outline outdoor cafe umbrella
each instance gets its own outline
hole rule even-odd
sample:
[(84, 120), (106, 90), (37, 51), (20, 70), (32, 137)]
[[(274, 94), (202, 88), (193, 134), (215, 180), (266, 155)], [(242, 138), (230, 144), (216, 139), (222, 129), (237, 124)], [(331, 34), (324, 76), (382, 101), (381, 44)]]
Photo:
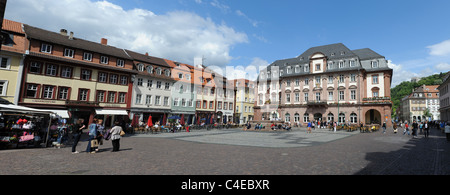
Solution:
[(147, 122), (148, 127), (153, 127), (152, 118), (151, 114), (148, 119), (148, 124)]

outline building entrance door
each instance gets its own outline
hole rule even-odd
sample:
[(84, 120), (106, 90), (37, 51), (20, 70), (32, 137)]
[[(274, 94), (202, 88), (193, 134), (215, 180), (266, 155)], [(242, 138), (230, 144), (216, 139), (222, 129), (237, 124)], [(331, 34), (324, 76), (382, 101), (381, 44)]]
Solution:
[(314, 121), (321, 121), (323, 116), (321, 113), (318, 113), (314, 114)]

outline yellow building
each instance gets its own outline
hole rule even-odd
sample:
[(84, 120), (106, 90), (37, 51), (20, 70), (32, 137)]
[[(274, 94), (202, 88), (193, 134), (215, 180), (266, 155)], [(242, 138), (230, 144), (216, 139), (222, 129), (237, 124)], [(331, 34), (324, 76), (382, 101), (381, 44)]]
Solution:
[(236, 93), (236, 102), (235, 115), (236, 119), (235, 121), (240, 124), (245, 124), (249, 121), (252, 121), (254, 118), (254, 112), (253, 110), (255, 98), (254, 91), (255, 85), (253, 81), (250, 81), (246, 79), (237, 79), (236, 81), (235, 79)]
[(9, 104), (9, 103), (18, 104), (19, 94), (21, 86), (21, 81), (23, 69), (23, 62), (25, 50), (25, 43), (26, 41), (24, 32), (21, 23), (16, 22), (4, 19), (3, 22), (2, 34), (5, 38), (2, 44), (2, 51), (0, 51), (0, 103), (4, 103)]

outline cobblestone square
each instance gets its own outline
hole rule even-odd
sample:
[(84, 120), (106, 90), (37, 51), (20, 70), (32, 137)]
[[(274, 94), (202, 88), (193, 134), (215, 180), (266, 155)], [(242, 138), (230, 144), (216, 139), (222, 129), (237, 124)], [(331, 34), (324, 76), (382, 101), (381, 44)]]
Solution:
[(7, 150), (0, 151), (0, 174), (5, 175), (352, 175), (356, 174), (371, 175), (446, 175), (450, 173), (449, 165), (450, 144), (445, 140), (445, 135), (436, 130), (432, 130), (431, 137), (427, 139), (420, 135), (416, 140), (409, 135), (395, 134), (390, 130), (385, 134), (378, 132), (373, 133), (345, 132), (338, 132), (334, 133), (326, 130), (315, 131), (311, 134), (307, 134), (304, 130), (299, 129), (289, 132), (248, 132), (235, 129), (227, 130), (203, 131), (187, 133), (166, 133), (154, 135), (146, 134), (127, 136), (121, 139), (121, 151), (113, 154), (111, 142), (107, 141), (100, 147), (100, 151), (95, 154), (84, 153), (87, 143), (81, 140), (77, 148), (80, 154), (72, 154), (70, 145), (64, 148), (46, 148)]

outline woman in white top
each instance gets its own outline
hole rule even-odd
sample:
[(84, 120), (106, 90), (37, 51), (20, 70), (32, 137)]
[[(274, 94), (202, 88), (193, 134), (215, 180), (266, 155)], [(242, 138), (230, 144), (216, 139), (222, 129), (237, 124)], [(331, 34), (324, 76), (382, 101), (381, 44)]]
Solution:
[(119, 151), (120, 145), (120, 138), (121, 138), (120, 134), (122, 130), (122, 127), (120, 126), (118, 121), (116, 121), (113, 128), (110, 130), (112, 143), (113, 147), (113, 148), (112, 152), (116, 152)]

